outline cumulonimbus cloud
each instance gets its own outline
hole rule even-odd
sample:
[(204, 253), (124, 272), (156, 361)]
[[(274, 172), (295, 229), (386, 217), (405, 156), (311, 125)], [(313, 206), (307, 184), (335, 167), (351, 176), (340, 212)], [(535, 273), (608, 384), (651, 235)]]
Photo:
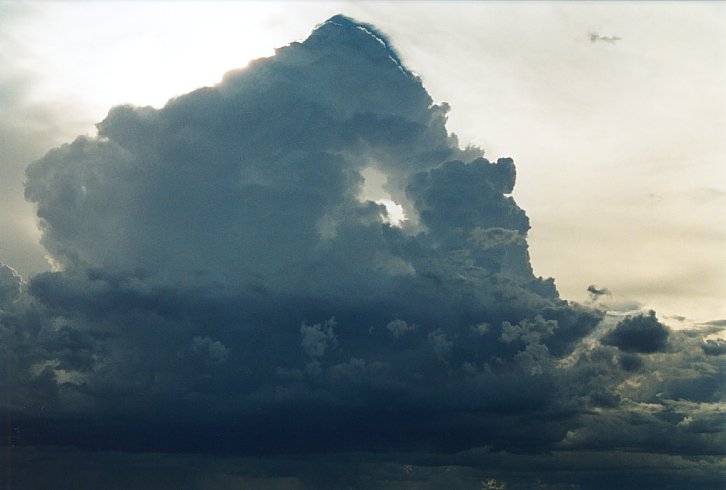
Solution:
[[(627, 432), (627, 413), (643, 413), (639, 428), (673, 435), (673, 447), (697, 446), (703, 434), (679, 430), (672, 419), (636, 405), (689, 396), (679, 376), (660, 378), (658, 392), (628, 393), (630, 376), (646, 376), (643, 365), (678, 370), (653, 354), (664, 352), (667, 338), (671, 360), (709, 362), (722, 371), (719, 348), (701, 347), (697, 339), (648, 327), (656, 316), (625, 320), (598, 343), (603, 313), (560, 300), (552, 280), (533, 275), (526, 239), (530, 221), (511, 196), (516, 174), (512, 159), (486, 160), (480, 148), (459, 148), (456, 137), (445, 129), (447, 106), (434, 104), (416, 75), (404, 67), (387, 39), (371, 26), (337, 15), (316, 28), (308, 39), (279, 49), (274, 55), (227, 74), (220, 83), (170, 100), (163, 108), (121, 106), (112, 109), (94, 137), (81, 137), (52, 151), (27, 169), (26, 198), (37, 204), (43, 243), (61, 270), (32, 277), (20, 300), (20, 279), (7, 272), (0, 276), (2, 336), (13, 353), (3, 378), (7, 408), (25, 428), (13, 436), (18, 444), (74, 444), (90, 448), (238, 453), (367, 450), (459, 451), (484, 446), (515, 451), (598, 446), (608, 423), (616, 420), (624, 428), (612, 444), (652, 446), (647, 437)], [(403, 208), (408, 219), (396, 227), (385, 219), (386, 208), (364, 196), (364, 175), (368, 168), (385, 175), (384, 191)], [(692, 396), (698, 402), (716, 399), (720, 383), (714, 382)], [(724, 442), (720, 431), (708, 443), (711, 449)], [(583, 419), (603, 415), (582, 431)]]

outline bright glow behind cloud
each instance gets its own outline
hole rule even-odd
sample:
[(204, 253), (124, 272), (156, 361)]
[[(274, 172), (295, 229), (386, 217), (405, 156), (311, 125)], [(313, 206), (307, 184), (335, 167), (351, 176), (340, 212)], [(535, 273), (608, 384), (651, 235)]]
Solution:
[[(47, 3), (31, 5), (32, 13), (13, 26), (14, 37), (24, 50), (21, 67), (36, 77), (35, 97), (38, 101), (70, 97), (95, 112), (95, 118), (112, 105), (126, 102), (141, 105), (162, 106), (172, 94), (181, 94), (197, 87), (214, 84), (221, 74), (232, 67), (243, 67), (249, 60), (273, 54), (273, 48), (289, 43), (292, 30), (302, 39), (309, 31), (310, 22), (302, 19), (321, 17), (313, 13), (299, 13), (291, 20), (282, 2), (81, 2), (75, 3)], [(53, 73), (53, 77), (44, 77), (44, 73)]]

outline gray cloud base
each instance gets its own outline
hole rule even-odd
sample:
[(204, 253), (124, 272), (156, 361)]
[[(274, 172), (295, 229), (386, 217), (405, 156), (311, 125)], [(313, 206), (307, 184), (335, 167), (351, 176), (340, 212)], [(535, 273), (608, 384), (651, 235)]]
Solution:
[[(693, 455), (723, 452), (723, 349), (694, 335), (669, 331), (652, 315), (627, 319), (611, 329), (601, 312), (561, 301), (552, 280), (534, 277), (525, 243), (530, 221), (511, 196), (516, 174), (511, 158), (490, 163), (477, 148), (462, 149), (445, 128), (447, 105), (434, 105), (418, 78), (404, 67), (386, 39), (371, 27), (337, 16), (318, 27), (308, 39), (226, 75), (221, 83), (171, 100), (162, 109), (116, 106), (98, 126), (98, 137), (83, 137), (50, 152), (27, 169), (26, 197), (37, 204), (44, 245), (63, 271), (35, 275), (27, 286), (8, 268), (0, 269), (0, 328), (7, 362), (2, 376), (5, 409), (21, 429), (11, 434), (14, 445), (74, 445), (87, 449), (248, 454), (393, 450), (434, 455), (461, 454), (483, 447), (516, 453), (574, 449), (605, 450), (625, 447)], [(385, 189), (410, 218), (399, 228), (382, 219), (386, 208), (363, 197), (363, 170), (373, 167), (387, 177)]]

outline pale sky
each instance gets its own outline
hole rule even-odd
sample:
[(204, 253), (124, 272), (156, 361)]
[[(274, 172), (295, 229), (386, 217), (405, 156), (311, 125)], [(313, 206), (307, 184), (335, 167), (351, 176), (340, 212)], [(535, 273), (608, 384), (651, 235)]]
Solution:
[[(451, 104), (448, 129), (458, 135), (461, 143), (482, 146), (491, 160), (510, 155), (515, 161), (518, 173), (514, 196), (531, 219), (530, 252), (536, 275), (553, 276), (563, 298), (585, 301), (590, 283), (610, 289), (613, 303), (637, 302), (643, 308), (655, 308), (668, 324), (668, 316), (682, 315), (697, 323), (726, 318), (726, 212), (726, 58), (726, 4), (715, 2), (362, 2), (268, 2), (158, 2), (86, 2), (34, 3), (4, 2), (0, 4), (0, 227), (0, 259), (26, 276), (48, 269), (32, 209), (23, 199), (24, 166), (79, 134), (92, 134), (111, 106), (126, 103), (160, 106), (169, 98), (219, 81), (225, 71), (245, 65), (249, 60), (273, 54), (274, 48), (306, 37), (314, 26), (338, 12), (375, 25), (388, 36), (406, 66), (420, 76), (434, 100)], [(591, 41), (589, 33), (622, 38), (616, 42)]]

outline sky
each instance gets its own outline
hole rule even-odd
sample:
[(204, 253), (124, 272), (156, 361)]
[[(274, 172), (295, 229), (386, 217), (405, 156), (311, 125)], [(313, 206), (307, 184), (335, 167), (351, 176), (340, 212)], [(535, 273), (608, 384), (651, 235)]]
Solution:
[[(403, 488), (418, 481), (426, 488), (558, 488), (667, 487), (718, 488), (724, 483), (724, 413), (726, 181), (721, 161), (726, 154), (726, 7), (718, 2), (320, 2), (60, 2), (2, 2), (0, 11), (0, 280), (0, 328), (6, 445), (4, 480), (26, 488), (75, 488), (79, 481), (143, 481), (149, 489), (186, 467), (189, 489), (277, 485), (281, 488)], [(41, 477), (33, 469), (40, 459), (54, 469)], [(74, 469), (64, 481), (54, 481), (69, 465)]]

